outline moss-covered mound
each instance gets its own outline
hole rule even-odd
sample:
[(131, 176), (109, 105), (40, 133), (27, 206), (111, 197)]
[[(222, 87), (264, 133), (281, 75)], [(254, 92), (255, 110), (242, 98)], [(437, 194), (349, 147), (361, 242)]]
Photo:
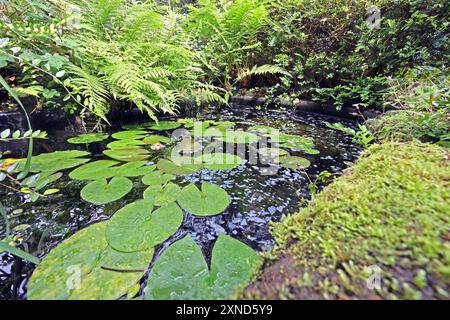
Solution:
[(450, 297), (450, 162), (448, 149), (424, 144), (391, 142), (370, 147), (352, 168), (326, 188), (308, 207), (278, 223), (273, 230), (278, 245), (257, 281), (241, 293), (242, 298), (295, 299), (316, 299), (329, 298), (352, 299), (445, 299)]

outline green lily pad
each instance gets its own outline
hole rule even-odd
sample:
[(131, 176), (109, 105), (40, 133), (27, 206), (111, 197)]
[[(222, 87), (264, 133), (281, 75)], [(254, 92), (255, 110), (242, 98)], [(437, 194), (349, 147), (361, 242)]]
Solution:
[(156, 185), (150, 186), (145, 190), (143, 195), (144, 199), (152, 199), (155, 205), (160, 206), (175, 202), (178, 196), (182, 189), (177, 185), (173, 183), (169, 182), (168, 184), (164, 186), (164, 187), (160, 185)]
[(82, 134), (76, 137), (71, 138), (67, 140), (69, 143), (76, 144), (86, 144), (95, 142), (99, 142), (107, 139), (109, 136), (108, 134), (96, 133), (93, 133), (89, 134)]
[(229, 299), (238, 288), (250, 282), (254, 273), (260, 265), (261, 259), (258, 253), (243, 243), (226, 235), (221, 234), (213, 247), (210, 271), (199, 246), (188, 236), (170, 246), (156, 262), (151, 272), (145, 291), (145, 298), (151, 300), (210, 300)]
[(222, 137), (227, 133), (226, 128), (222, 127), (210, 127), (205, 129), (199, 130), (192, 130), (192, 134), (196, 137)]
[(239, 131), (226, 131), (224, 136), (220, 137), (217, 138), (220, 140), (229, 143), (241, 144), (248, 143), (254, 143), (258, 141), (259, 139), (257, 135), (253, 133), (249, 132)]
[(116, 160), (127, 162), (132, 162), (141, 161), (149, 158), (150, 156), (149, 151), (145, 149), (141, 148), (128, 148), (126, 149), (122, 149), (104, 150), (103, 153), (104, 154), (109, 157)]
[(153, 206), (153, 199), (144, 199), (132, 203), (124, 207), (114, 214), (109, 221), (106, 233), (106, 237), (109, 244), (113, 249), (124, 252), (132, 252), (141, 251), (153, 247), (167, 239), (177, 231), (183, 220), (183, 214), (180, 208), (174, 203), (169, 204), (158, 209), (152, 212)]
[[(87, 152), (75, 150), (69, 150), (67, 151), (58, 151), (50, 153), (46, 153), (35, 156), (32, 157), (30, 172), (54, 172), (75, 167), (90, 161), (90, 159), (84, 158), (80, 158), (90, 154)], [(25, 159), (19, 162), (19, 167), (23, 169), (23, 167), (25, 164)]]
[[(143, 251), (131, 253), (125, 253), (114, 250), (108, 245), (105, 236), (107, 222), (100, 222), (78, 232), (51, 251), (42, 261), (32, 275), (28, 285), (28, 300), (110, 300), (117, 299), (126, 294), (128, 290), (136, 284), (143, 275), (154, 252), (152, 248)], [(120, 271), (112, 271), (114, 269)]]
[(119, 140), (111, 142), (108, 145), (107, 143), (107, 148), (112, 149), (137, 149), (142, 148), (139, 146), (146, 145), (144, 144), (146, 143), (141, 140), (133, 140), (129, 139), (131, 140)]
[(229, 206), (230, 198), (227, 192), (219, 186), (207, 183), (202, 183), (201, 192), (194, 184), (190, 184), (184, 188), (182, 190), (177, 199), (178, 202), (183, 209), (195, 215), (204, 216), (210, 216), (220, 214)]
[(128, 131), (133, 130), (141, 131), (146, 130), (149, 125), (149, 123), (138, 123), (136, 124), (128, 124), (122, 125), (122, 127), (123, 129)]
[(128, 178), (124, 177), (113, 177), (109, 182), (105, 179), (97, 180), (92, 182), (88, 184), (82, 189), (80, 194), (83, 200), (97, 205), (104, 204), (115, 201), (120, 199), (130, 192), (132, 188), (133, 184)]
[(138, 161), (136, 162), (132, 162), (126, 163), (120, 166), (115, 168), (115, 172), (114, 176), (132, 177), (136, 177), (143, 176), (154, 171), (156, 167), (155, 165), (147, 165), (147, 161)]
[(320, 154), (320, 151), (315, 149), (304, 149), (306, 150), (301, 150), (305, 153), (311, 155), (315, 155)]
[(145, 137), (142, 141), (146, 144), (152, 145), (156, 143), (164, 143), (166, 144), (171, 142), (171, 139), (168, 137), (156, 135), (150, 135), (152, 136)]
[(208, 120), (204, 121), (200, 121), (192, 119), (179, 119), (178, 122), (183, 124), (185, 128), (190, 129), (196, 127), (200, 127), (203, 129), (205, 129), (209, 127), (213, 122), (214, 121)]
[(288, 155), (288, 152), (282, 149), (276, 148), (262, 148), (258, 149), (258, 151), (259, 154), (265, 157), (272, 158), (279, 157), (283, 156)]
[(179, 123), (175, 121), (159, 121), (157, 125), (156, 123), (150, 126), (150, 128), (151, 130), (162, 131), (175, 129), (181, 126), (181, 123)]
[(213, 153), (207, 154), (199, 157), (204, 164), (204, 167), (211, 170), (230, 170), (237, 167), (243, 163), (243, 160), (238, 156), (226, 153)]
[(70, 172), (69, 177), (75, 180), (96, 180), (113, 177), (115, 171), (112, 167), (119, 163), (118, 161), (110, 160), (98, 160), (100, 161), (91, 162), (79, 167), (74, 170)]
[(182, 164), (178, 165), (171, 161), (166, 159), (160, 159), (157, 164), (157, 168), (165, 173), (167, 173), (177, 175), (182, 175), (191, 174), (199, 171), (203, 169), (203, 166), (200, 164)]
[(143, 138), (147, 133), (146, 131), (142, 130), (128, 130), (126, 131), (122, 131), (114, 133), (112, 136), (114, 139), (123, 140), (138, 140)]
[(166, 174), (161, 171), (158, 170), (150, 173), (146, 175), (142, 178), (142, 182), (146, 185), (156, 185), (156, 186), (160, 185), (164, 185), (174, 178), (174, 175), (170, 174)]
[(294, 169), (304, 169), (310, 166), (311, 165), (310, 161), (304, 158), (295, 156), (287, 156), (279, 159), (279, 163), (282, 167)]

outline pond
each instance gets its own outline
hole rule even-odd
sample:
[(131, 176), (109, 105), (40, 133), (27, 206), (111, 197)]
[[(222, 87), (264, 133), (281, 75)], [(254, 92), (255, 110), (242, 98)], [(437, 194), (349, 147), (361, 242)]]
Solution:
[[(309, 186), (323, 170), (339, 175), (347, 164), (355, 160), (361, 150), (349, 137), (338, 131), (327, 128), (326, 122), (336, 122), (335, 118), (316, 114), (300, 113), (282, 109), (266, 111), (234, 105), (234, 109), (220, 110), (211, 110), (202, 114), (202, 128), (213, 127), (227, 128), (233, 125), (234, 132), (264, 132), (268, 127), (277, 129), (282, 138), (279, 142), (287, 147), (278, 149), (277, 144), (269, 140), (266, 152), (256, 151), (262, 159), (267, 152), (285, 150), (290, 154), (281, 154), (280, 160), (287, 156), (294, 160), (301, 156), (309, 166), (295, 162), (274, 165), (269, 161), (253, 160), (249, 141), (240, 141), (246, 133), (240, 133), (227, 143), (217, 137), (200, 137), (198, 141), (204, 149), (206, 140), (222, 149), (222, 153), (238, 152), (240, 162), (221, 170), (211, 170), (215, 166), (207, 166), (186, 174), (174, 174), (170, 183), (182, 189), (193, 183), (198, 187), (205, 182), (219, 187), (226, 191), (230, 200), (224, 210), (210, 214), (191, 214), (192, 210), (182, 210), (182, 219), (170, 235), (155, 247), (155, 255), (148, 257), (146, 272), (140, 279), (140, 290), (135, 291), (142, 293), (152, 268), (167, 248), (189, 234), (202, 250), (206, 261), (210, 262), (214, 244), (220, 234), (226, 234), (259, 252), (271, 249), (274, 244), (269, 230), (271, 222), (278, 222), (283, 216), (297, 212), (311, 196)], [(118, 210), (141, 198), (152, 183), (144, 183), (142, 177), (138, 175), (126, 178), (132, 182), (132, 190), (116, 201), (100, 204), (90, 202), (80, 196), (89, 181), (70, 179), (69, 174), (74, 168), (61, 170), (63, 176), (50, 185), (61, 192), (33, 203), (27, 195), (19, 196), (0, 188), (0, 199), (8, 210), (15, 235), (23, 240), (23, 247), (42, 259), (56, 246), (80, 230), (101, 221), (110, 219)], [(113, 126), (106, 140), (85, 144), (71, 144), (66, 140), (77, 135), (70, 131), (48, 129), (48, 139), (35, 141), (34, 155), (66, 150), (88, 151), (91, 161), (125, 159), (118, 152), (102, 153), (124, 139), (135, 140), (156, 135), (170, 138), (178, 130), (191, 131), (193, 123), (189, 120), (181, 121), (178, 128), (171, 128), (176, 119), (163, 119), (157, 131), (150, 124), (128, 123), (124, 126)], [(7, 253), (0, 253), (0, 299), (26, 299), (28, 282), (35, 266)], [(145, 161), (147, 166), (152, 166), (165, 158), (169, 159), (173, 151), (181, 143), (158, 138), (150, 143), (138, 147), (145, 150), (142, 158), (132, 159)], [(294, 148), (284, 138), (292, 135), (303, 137), (302, 143), (308, 148)], [(7, 146), (14, 152), (10, 157), (24, 157), (26, 148), (24, 144)], [(0, 238), (4, 237), (6, 231), (3, 222), (0, 226)], [(354, 122), (338, 119), (348, 126), (355, 126)], [(124, 130), (145, 131), (125, 134)], [(195, 145), (190, 144), (192, 153)], [(183, 209), (192, 204), (188, 202)]]

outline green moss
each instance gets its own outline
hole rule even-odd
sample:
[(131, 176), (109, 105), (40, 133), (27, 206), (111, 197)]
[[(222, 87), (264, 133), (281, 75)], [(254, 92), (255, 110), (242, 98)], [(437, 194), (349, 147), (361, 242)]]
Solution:
[[(272, 231), (278, 243), (273, 253), (276, 257), (262, 273), (260, 280), (243, 292), (242, 297), (260, 296), (262, 292), (270, 298), (292, 297), (303, 298), (402, 298), (439, 298), (449, 294), (450, 282), (449, 268), (450, 264), (450, 171), (448, 151), (440, 147), (426, 144), (392, 142), (370, 147), (352, 168), (326, 188), (308, 207), (276, 224)], [(381, 287), (373, 290), (368, 288), (367, 281), (376, 268), (381, 268)], [(287, 258), (289, 270), (282, 275), (270, 274)], [(300, 284), (306, 272), (314, 285), (307, 290)]]

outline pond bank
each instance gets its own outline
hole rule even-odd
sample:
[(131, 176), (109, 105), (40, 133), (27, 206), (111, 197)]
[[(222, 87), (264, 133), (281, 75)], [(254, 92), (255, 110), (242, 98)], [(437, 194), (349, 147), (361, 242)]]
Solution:
[(428, 144), (390, 142), (370, 147), (354, 165), (321, 192), (308, 207), (274, 225), (272, 232), (278, 245), (268, 258), (256, 281), (240, 293), (240, 298), (255, 299), (415, 299), (448, 299), (450, 295), (450, 236), (449, 229), (450, 177), (449, 154), (446, 149)]

